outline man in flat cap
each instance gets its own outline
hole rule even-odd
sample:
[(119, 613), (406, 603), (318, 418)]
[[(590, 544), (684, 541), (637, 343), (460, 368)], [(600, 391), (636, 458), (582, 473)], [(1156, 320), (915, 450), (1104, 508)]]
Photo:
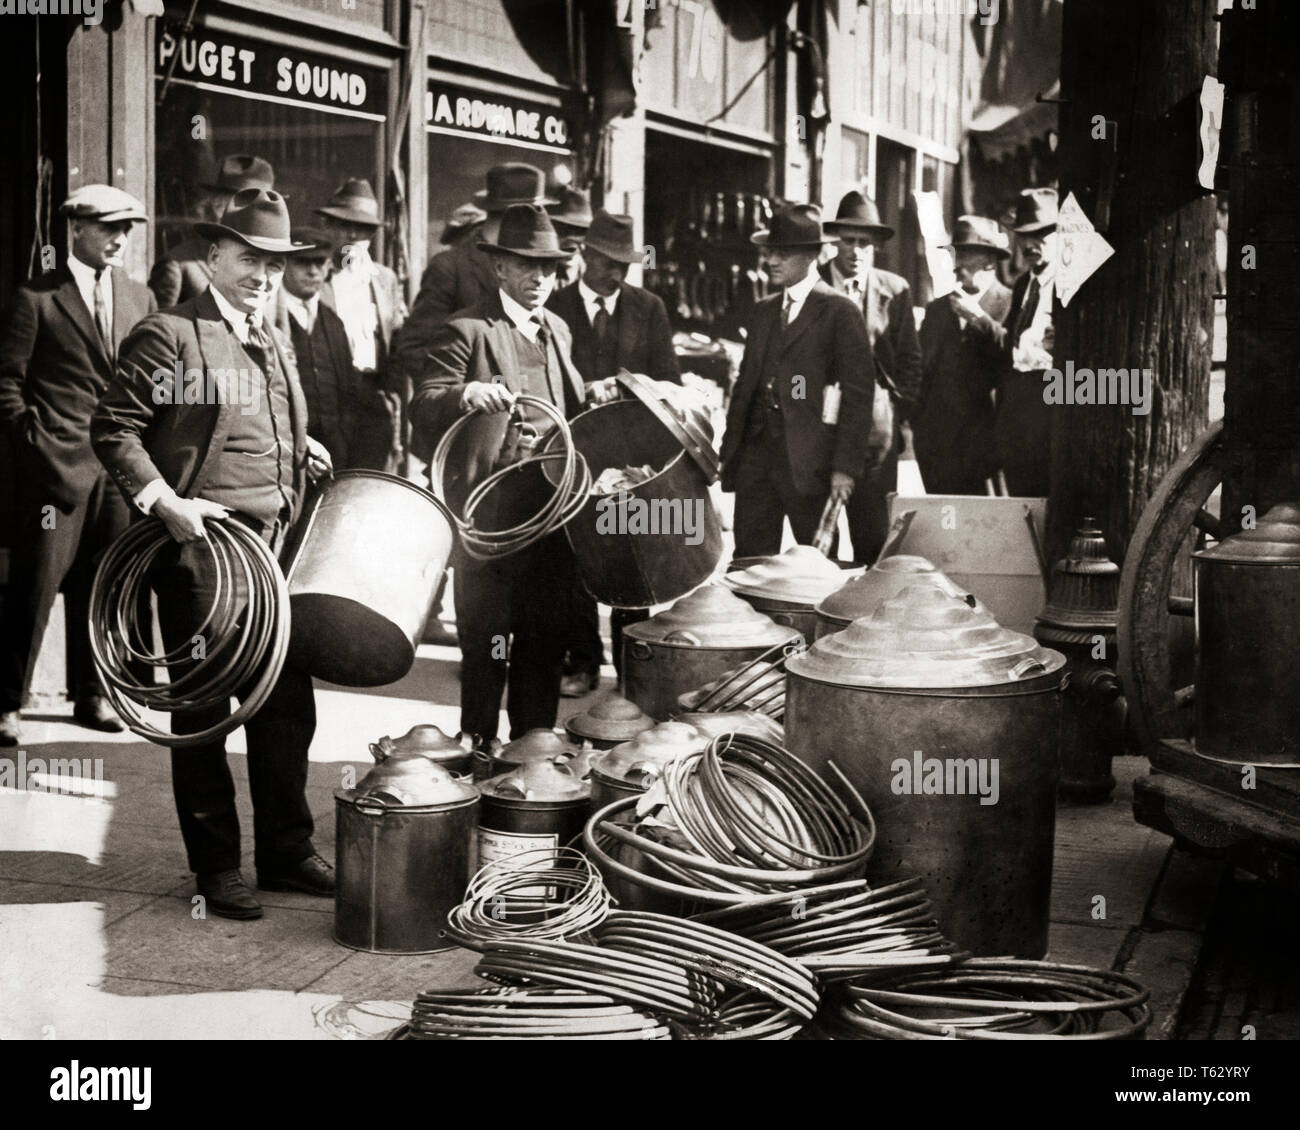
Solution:
[(487, 213), (471, 201), (456, 208), (448, 218), (439, 241), (446, 247), (452, 247), (476, 233), (481, 224), (487, 219)]
[(788, 519), (797, 543), (810, 545), (829, 497), (848, 500), (866, 469), (875, 372), (871, 344), (860, 307), (822, 282), (816, 266), (823, 246), (836, 240), (823, 234), (820, 210), (814, 205), (791, 205), (776, 213), (769, 229), (752, 234), (776, 292), (755, 305), (738, 379), (730, 401), (721, 453), (723, 490), (735, 491), (735, 556), (767, 556), (781, 551), (783, 519)]
[(99, 556), (129, 523), (129, 509), (90, 449), (90, 420), (95, 404), (110, 381), (119, 345), (136, 322), (157, 307), (147, 287), (128, 278), (122, 268), (133, 225), (147, 220), (142, 204), (129, 194), (108, 185), (89, 185), (76, 190), (60, 209), (69, 221), (69, 254), (66, 264), (19, 289), (0, 347), (0, 418), (13, 436), (16, 462), (16, 523), (7, 593), (0, 625), (0, 745), (16, 745), (20, 739), (18, 722), (51, 610), (60, 588), (66, 591), (68, 689), (77, 722), (98, 730), (119, 731), (122, 725), (102, 697), (92, 661), (88, 635), (89, 594)]
[[(263, 316), (283, 270), (285, 255), (304, 248), (292, 240), (285, 198), (272, 190), (253, 188), (235, 194), (220, 223), (197, 223), (195, 232), (209, 243), (210, 288), (192, 300), (145, 318), (123, 344), (115, 378), (99, 402), (90, 427), (94, 451), (123, 492), (143, 512), (161, 520), (177, 544), (151, 574), (164, 646), (172, 655), (189, 652), (217, 597), (220, 578), (204, 538), (206, 521), (236, 521), (250, 528), (278, 553), (286, 531), (300, 509), (307, 482), (330, 471), (328, 450), (306, 434), (307, 410), (287, 345)], [(260, 888), (333, 896), (333, 870), (312, 846), (313, 820), (305, 795), (309, 745), (317, 722), (311, 677), (287, 661), (264, 706), (245, 723), (249, 787), (254, 809), (254, 857)], [(209, 911), (239, 920), (260, 917), (263, 909), (241, 876), (240, 827), (224, 739), (171, 750), (173, 790), (188, 860)], [(197, 734), (229, 716), (229, 702), (210, 708), (174, 712), (173, 733)], [(179, 395), (176, 374), (202, 374), (203, 396)]]
[[(429, 451), (464, 413), (480, 414), (449, 454), (444, 485), (450, 505), (459, 509), (469, 492), (492, 471), (499, 458), (518, 394), (547, 400), (569, 418), (581, 411), (588, 396), (602, 402), (617, 396), (612, 380), (586, 384), (572, 362), (569, 328), (544, 305), (554, 286), (557, 264), (567, 256), (543, 207), (518, 203), (504, 213), (495, 240), (479, 240), (480, 249), (489, 255), (498, 281), (495, 290), (442, 326), (435, 336), (411, 401), (415, 435)], [(562, 660), (567, 642), (568, 595), (577, 583), (574, 560), (563, 530), (557, 530), (512, 555), (479, 562), (458, 551), (455, 558), (454, 599), (462, 657), (460, 730), (485, 741), (496, 737), (503, 690), (509, 682), (508, 712), (511, 738), (555, 724), (560, 692)], [(533, 514), (552, 492), (534, 465), (499, 492), (497, 512), (486, 528), (504, 528)], [(523, 423), (546, 429), (548, 419), (530, 406), (520, 412)]]
[(909, 283), (901, 276), (882, 269), (875, 262), (877, 252), (894, 235), (893, 229), (881, 222), (876, 203), (855, 190), (842, 197), (835, 220), (825, 223), (827, 232), (838, 237), (837, 257), (821, 268), (823, 280), (852, 299), (862, 312), (873, 349), (878, 387), (874, 397), (874, 426), (867, 471), (847, 504), (846, 512), (854, 560), (872, 565), (884, 544), (889, 527), (887, 494), (896, 490), (899, 453), (903, 445), (902, 419), (911, 413), (921, 384), (920, 353)]
[[(190, 299), (207, 290), (210, 280), (207, 259), (208, 243), (193, 235), (174, 248), (155, 263), (149, 282), (160, 307), (164, 309)], [(246, 154), (230, 154), (222, 160), (213, 178), (199, 186), (208, 194), (199, 211), (200, 220), (215, 221), (219, 219), (234, 194), (248, 188), (274, 189), (274, 171), (269, 162), (258, 156)]]
[(352, 435), (351, 466), (395, 472), (402, 458), (405, 382), (390, 363), (392, 345), (408, 314), (397, 273), (370, 258), (370, 244), (381, 225), (378, 202), (370, 183), (362, 178), (345, 182), (317, 212), (325, 232), (334, 245), (333, 267), (321, 293), (321, 301), (337, 313), (347, 332), (354, 372), (353, 383), (364, 395), (357, 401), (360, 411)]

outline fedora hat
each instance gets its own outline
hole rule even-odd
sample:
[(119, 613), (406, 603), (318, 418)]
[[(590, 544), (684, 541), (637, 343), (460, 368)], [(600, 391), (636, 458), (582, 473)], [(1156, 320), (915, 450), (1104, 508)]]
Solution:
[(321, 229), (312, 227), (293, 228), (291, 238), (296, 243), (302, 245), (302, 250), (290, 253), (292, 257), (304, 259), (315, 258), (328, 258), (332, 256), (335, 246), (333, 239)]
[(441, 243), (447, 243), (463, 232), (487, 220), (487, 214), (483, 209), (472, 203), (467, 203), (457, 207), (446, 221), (441, 239)]
[(274, 190), (262, 188), (250, 188), (235, 192), (218, 223), (200, 222), (194, 224), (194, 230), (201, 236), (210, 239), (231, 238), (262, 252), (284, 254), (305, 250), (311, 245), (297, 243), (290, 237), (291, 227), (289, 213), (284, 197)]
[(474, 193), (474, 202), (490, 213), (502, 213), (512, 205), (521, 204), (553, 205), (558, 203), (557, 199), (544, 195), (545, 177), (540, 169), (525, 163), (516, 162), (491, 167), (486, 174), (486, 188)]
[(957, 219), (949, 245), (952, 249), (967, 248), (986, 250), (995, 253), (998, 258), (1007, 259), (1010, 255), (1007, 238), (995, 221), (989, 218), (973, 215), (965, 215)]
[(476, 247), (490, 254), (505, 253), (530, 259), (557, 260), (568, 259), (573, 252), (562, 247), (550, 218), (542, 206), (535, 204), (515, 204), (506, 210), (501, 220), (497, 241), (477, 240)]
[(616, 262), (627, 264), (639, 263), (644, 255), (634, 244), (634, 222), (631, 216), (610, 213), (601, 208), (595, 214), (586, 236), (585, 247), (599, 253)]
[(374, 227), (380, 226), (379, 208), (373, 188), (367, 180), (354, 178), (347, 181), (329, 198), (325, 205), (315, 210), (318, 214), (356, 224)]
[(1018, 199), (1012, 230), (1018, 233), (1035, 233), (1055, 229), (1057, 222), (1057, 193), (1055, 189), (1047, 188), (1031, 188), (1022, 191)]
[(774, 215), (769, 229), (758, 230), (750, 236), (751, 242), (759, 246), (779, 248), (784, 247), (813, 247), (836, 242), (835, 236), (824, 235), (820, 209), (813, 204), (795, 204), (780, 210)]
[(588, 194), (576, 189), (565, 187), (558, 192), (558, 204), (547, 208), (553, 223), (573, 229), (587, 230), (594, 221)]
[(835, 219), (824, 224), (825, 229), (834, 234), (849, 234), (857, 232), (876, 232), (884, 239), (892, 237), (894, 233), (893, 228), (881, 222), (877, 206), (874, 201), (857, 191), (849, 191), (840, 201)]
[(274, 172), (270, 163), (261, 157), (247, 154), (233, 154), (225, 157), (220, 163), (214, 176), (200, 186), (211, 191), (232, 193), (249, 188), (274, 189)]
[(109, 224), (123, 221), (142, 222), (148, 220), (143, 204), (133, 196), (118, 188), (104, 184), (90, 184), (76, 189), (63, 203), (60, 208), (61, 213), (69, 219), (87, 219)]

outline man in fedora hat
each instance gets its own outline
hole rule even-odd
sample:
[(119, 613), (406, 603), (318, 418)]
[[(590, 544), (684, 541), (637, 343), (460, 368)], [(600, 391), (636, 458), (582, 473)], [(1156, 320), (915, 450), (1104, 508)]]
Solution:
[[(408, 382), (418, 381), (438, 330), (458, 311), (469, 308), (496, 293), (499, 284), (492, 258), (478, 246), (484, 241), (496, 241), (504, 211), (516, 204), (551, 206), (558, 202), (544, 193), (545, 177), (540, 169), (525, 163), (508, 163), (488, 169), (485, 189), (474, 193), (474, 203), (488, 214), (476, 238), (465, 240), (433, 256), (423, 276), (420, 288), (396, 348), (398, 362)], [(425, 462), (432, 452), (423, 450), (420, 440), (412, 436), (412, 451)]]
[[(578, 280), (555, 292), (547, 305), (563, 318), (573, 337), (572, 358), (584, 380), (590, 382), (612, 377), (621, 371), (646, 375), (655, 380), (680, 382), (680, 373), (664, 302), (651, 292), (625, 282), (629, 267), (643, 258), (634, 241), (634, 222), (630, 216), (612, 214), (602, 209), (595, 214), (580, 254), (585, 266)], [(597, 604), (581, 585), (575, 587), (571, 639), (561, 694), (568, 698), (596, 688), (603, 659)], [(616, 667), (620, 667), (622, 627), (646, 618), (648, 610), (613, 609), (611, 613), (611, 643)]]
[(148, 288), (128, 278), (122, 268), (132, 227), (147, 220), (142, 203), (120, 189), (100, 184), (78, 188), (60, 207), (69, 224), (69, 255), (65, 264), (18, 290), (0, 346), (0, 419), (11, 435), (15, 457), (15, 522), (7, 591), (0, 623), (0, 745), (16, 745), (20, 739), (19, 717), (52, 607), (61, 588), (65, 589), (67, 633), (67, 686), (79, 724), (114, 732), (123, 728), (101, 694), (93, 665), (87, 628), (90, 590), (99, 556), (128, 524), (130, 512), (91, 450), (89, 428), (94, 405), (111, 378), (119, 344), (135, 323), (157, 307)]
[(994, 391), (1002, 367), (997, 332), (1010, 307), (1011, 293), (997, 278), (996, 264), (1011, 257), (1006, 237), (994, 220), (978, 216), (961, 216), (955, 224), (951, 245), (958, 290), (929, 303), (921, 329), (922, 383), (918, 407), (912, 415), (913, 442), (925, 489), (930, 494), (987, 494), (986, 481), (996, 474), (997, 462), (993, 441)]
[(307, 434), (320, 441), (329, 451), (334, 468), (341, 470), (364, 465), (353, 458), (356, 448), (364, 449), (368, 439), (388, 418), (389, 406), (378, 389), (360, 379), (352, 364), (347, 330), (336, 312), (320, 299), (327, 278), (335, 245), (323, 230), (311, 228), (294, 229), (290, 238), (306, 249), (287, 253), (283, 278), (275, 296), (273, 324), (289, 341), (308, 409)]
[(562, 247), (572, 252), (570, 259), (562, 262), (557, 269), (557, 289), (562, 288), (576, 281), (580, 277), (584, 263), (580, 253), (587, 233), (593, 219), (588, 193), (565, 185), (555, 193), (558, 203), (547, 209), (560, 239)]
[(777, 213), (768, 229), (750, 236), (759, 248), (775, 293), (756, 304), (737, 381), (731, 397), (722, 449), (722, 489), (735, 492), (735, 556), (766, 556), (780, 551), (783, 518), (788, 518), (797, 543), (810, 544), (829, 496), (847, 501), (865, 472), (874, 387), (873, 352), (860, 307), (822, 281), (816, 267), (823, 247), (835, 239), (823, 234), (820, 211), (815, 205), (792, 205)]
[[(468, 494), (498, 464), (518, 394), (547, 399), (569, 417), (581, 411), (589, 395), (601, 402), (616, 396), (612, 380), (587, 385), (571, 360), (569, 331), (563, 320), (544, 306), (553, 289), (557, 264), (567, 256), (543, 207), (520, 203), (504, 212), (496, 240), (480, 239), (478, 247), (490, 256), (498, 282), (495, 290), (445, 324), (436, 335), (413, 395), (412, 413), (416, 435), (429, 451), (465, 412), (480, 414), (449, 457), (444, 483), (449, 503), (459, 509)], [(568, 637), (566, 599), (577, 582), (572, 553), (561, 529), (510, 556), (479, 563), (460, 553), (455, 559), (454, 600), (462, 657), (460, 729), (485, 741), (497, 736), (502, 689), (509, 683), (508, 712), (512, 739), (533, 728), (554, 726), (558, 707), (562, 660)], [(522, 473), (516, 482), (503, 486), (493, 527), (500, 528), (524, 519), (549, 497), (551, 488), (541, 476)], [(546, 426), (546, 419), (530, 407), (520, 415), (523, 423)]]
[(1029, 268), (1013, 285), (1010, 308), (1001, 327), (995, 330), (1002, 350), (1003, 366), (998, 385), (994, 435), (996, 451), (1009, 493), (1014, 496), (1045, 497), (1050, 489), (1051, 440), (1049, 406), (1044, 402), (1042, 374), (1052, 366), (1054, 281), (1057, 255), (1057, 192), (1050, 188), (1025, 189), (1018, 199), (1014, 225), (1017, 248)]
[[(199, 237), (191, 237), (178, 245), (156, 262), (150, 276), (149, 285), (157, 299), (159, 307), (164, 309), (194, 297), (207, 289), (210, 281), (207, 265), (207, 244)], [(201, 220), (213, 221), (219, 218), (236, 192), (249, 188), (274, 189), (274, 172), (271, 164), (261, 157), (247, 154), (232, 154), (223, 159), (213, 178), (199, 186), (208, 194), (199, 210)]]
[(873, 399), (873, 429), (867, 471), (847, 504), (846, 510), (854, 560), (873, 563), (884, 544), (888, 529), (887, 493), (897, 490), (898, 457), (903, 445), (901, 420), (910, 414), (920, 387), (920, 352), (909, 284), (903, 277), (875, 266), (876, 253), (895, 232), (881, 221), (875, 202), (855, 190), (842, 197), (835, 220), (825, 224), (826, 231), (838, 237), (837, 257), (822, 267), (823, 280), (852, 299), (864, 315), (875, 358), (877, 383)]
[(391, 268), (374, 262), (370, 255), (371, 240), (381, 225), (378, 203), (370, 183), (363, 179), (350, 179), (316, 213), (323, 217), (324, 234), (334, 243), (334, 266), (321, 293), (321, 301), (336, 312), (346, 328), (355, 373), (353, 382), (362, 394), (358, 403), (364, 407), (352, 434), (351, 466), (386, 471), (396, 470), (402, 457), (405, 384), (389, 361), (393, 342), (408, 313), (399, 280)]
[[(253, 188), (235, 194), (220, 223), (196, 223), (197, 234), (209, 242), (210, 288), (195, 298), (144, 319), (122, 345), (115, 379), (101, 399), (90, 426), (94, 451), (120, 488), (142, 512), (160, 519), (177, 544), (150, 575), (165, 649), (174, 654), (191, 649), (212, 608), (220, 583), (204, 539), (206, 521), (235, 520), (254, 530), (277, 553), (309, 481), (330, 471), (329, 453), (306, 433), (307, 411), (288, 349), (266, 314), (287, 255), (304, 248), (290, 238), (289, 212), (282, 196), (272, 190)], [(308, 749), (316, 726), (312, 678), (289, 662), (260, 710), (246, 724), (249, 784), (254, 810), (254, 857), (261, 888), (333, 895), (333, 871), (312, 845), (313, 821), (305, 795)], [(240, 830), (224, 739), (172, 750), (173, 789), (188, 860), (209, 910), (226, 918), (260, 918), (262, 908), (240, 875)], [(192, 734), (215, 725), (230, 712), (226, 705), (172, 714), (173, 733)], [(181, 395), (177, 374), (202, 376), (202, 396)]]
[(443, 245), (450, 247), (476, 233), (480, 226), (487, 218), (487, 213), (476, 204), (471, 202), (462, 205), (455, 209), (446, 221), (440, 240)]

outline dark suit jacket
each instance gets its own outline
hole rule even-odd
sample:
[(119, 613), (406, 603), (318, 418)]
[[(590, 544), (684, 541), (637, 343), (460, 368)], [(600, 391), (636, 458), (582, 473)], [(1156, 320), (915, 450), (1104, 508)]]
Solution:
[(205, 261), (212, 241), (195, 235), (184, 241), (155, 263), (149, 279), (149, 286), (157, 299), (158, 307), (164, 309), (195, 297), (207, 290), (212, 278)]
[(457, 312), (473, 307), (497, 293), (498, 281), (490, 257), (474, 246), (478, 237), (476, 233), (433, 257), (425, 271), (418, 294), (395, 347), (398, 368), (413, 382), (418, 381), (438, 331)]
[[(731, 396), (721, 454), (723, 490), (734, 490), (736, 464), (751, 407), (759, 411), (760, 384), (769, 352), (776, 350), (777, 378), (775, 383), (783, 410), (790, 468), (796, 488), (807, 496), (828, 491), (831, 471), (838, 471), (860, 479), (864, 471), (874, 388), (873, 355), (864, 320), (855, 303), (820, 281), (814, 286), (795, 320), (786, 328), (783, 341), (778, 342), (783, 299), (781, 291), (756, 304), (736, 385)], [(822, 424), (823, 390), (834, 383), (841, 387), (841, 403), (837, 426)], [(803, 397), (795, 399), (795, 376), (803, 376)]]
[[(919, 405), (913, 416), (913, 441), (926, 490), (932, 493), (983, 493), (983, 480), (996, 472), (997, 461), (993, 445), (993, 394), (1002, 365), (1000, 336), (993, 328), (971, 325), (964, 329), (947, 296), (929, 303), (920, 333), (923, 367), (923, 379)], [(1011, 292), (995, 280), (980, 299), (980, 305), (999, 327), (1010, 308)]]
[[(888, 271), (873, 268), (869, 273), (863, 311), (876, 362), (892, 385), (896, 418), (909, 417), (916, 405), (921, 389), (921, 357), (909, 284), (903, 277)], [(821, 275), (828, 285), (834, 285), (830, 263), (821, 266)]]
[[(25, 285), (18, 291), (0, 348), (0, 419), (16, 437), (18, 471), (40, 486), (52, 503), (68, 512), (85, 501), (102, 469), (90, 446), (89, 426), (96, 403), (113, 376), (113, 364), (70, 271), (65, 266)], [(113, 341), (120, 344), (140, 319), (157, 308), (150, 291), (118, 270), (112, 270)]]
[[(618, 332), (615, 360), (616, 366), (629, 372), (643, 374), (657, 380), (680, 382), (680, 374), (666, 309), (661, 298), (642, 288), (624, 283), (619, 288), (615, 314)], [(548, 307), (562, 317), (575, 337), (590, 327), (577, 282), (553, 292)], [(584, 380), (591, 381), (606, 378), (615, 373), (583, 372)]]
[[(523, 391), (511, 323), (502, 307), (497, 290), (471, 308), (460, 312), (439, 330), (414, 390), (411, 405), (415, 439), (432, 450), (447, 430), (462, 416), (460, 402), (466, 383), (473, 381), (489, 382), (499, 375), (513, 392)], [(505, 434), (507, 413), (480, 414), (460, 440), (446, 469), (444, 484), (449, 500), (458, 507), (470, 490), (491, 472)], [(570, 333), (560, 316), (543, 309), (544, 321), (554, 339), (563, 372), (551, 375), (551, 400), (562, 408), (566, 403), (566, 388), (579, 406), (585, 401), (585, 383), (570, 359)]]
[(324, 338), (324, 356), (318, 359), (332, 371), (338, 392), (339, 417), (337, 431), (328, 431), (321, 425), (313, 375), (301, 369), (294, 342), (294, 332), (306, 332), (292, 323), (284, 298), (284, 289), (279, 288), (270, 311), (274, 326), (282, 336), (282, 341), (297, 371), (308, 409), (308, 434), (323, 443), (329, 451), (336, 471), (352, 467), (352, 440), (358, 411), (363, 409), (369, 414), (385, 409), (377, 390), (366, 389), (372, 394), (364, 399), (356, 385), (358, 376), (352, 366), (350, 348), (345, 327), (336, 312), (322, 301), (317, 304), (317, 326)]
[[(99, 402), (91, 422), (91, 441), (96, 455), (125, 494), (130, 498), (159, 476), (184, 498), (199, 497), (220, 461), (231, 422), (239, 409), (227, 375), (238, 369), (237, 340), (207, 290), (194, 299), (148, 317), (138, 325), (121, 347), (116, 375)], [(306, 485), (306, 407), (292, 358), (277, 330), (270, 328), (281, 369), (288, 383), (292, 419), (295, 502), (300, 508)], [(168, 403), (178, 364), (183, 372), (193, 370), (211, 376), (217, 391), (216, 402)]]

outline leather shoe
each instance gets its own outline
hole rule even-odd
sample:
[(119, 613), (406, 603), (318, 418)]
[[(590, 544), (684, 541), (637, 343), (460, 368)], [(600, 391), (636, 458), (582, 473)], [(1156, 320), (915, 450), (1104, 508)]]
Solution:
[(260, 889), (271, 891), (294, 891), (322, 897), (332, 897), (335, 893), (335, 879), (333, 867), (318, 854), (314, 854), (285, 871), (267, 874), (258, 869), (258, 885)]
[(125, 728), (117, 715), (102, 696), (94, 695), (81, 700), (75, 704), (73, 717), (76, 722), (85, 727), (105, 732), (121, 732)]
[(205, 898), (208, 908), (216, 915), (227, 918), (242, 920), (260, 918), (263, 913), (262, 907), (244, 880), (239, 870), (229, 870), (215, 873), (196, 875), (196, 883), (199, 894)]
[(0, 714), (0, 747), (8, 747), (17, 746), (21, 740), (20, 711), (7, 711)]
[(576, 672), (562, 678), (560, 688), (561, 696), (567, 698), (576, 698), (581, 697), (598, 688), (600, 679), (599, 673)]

